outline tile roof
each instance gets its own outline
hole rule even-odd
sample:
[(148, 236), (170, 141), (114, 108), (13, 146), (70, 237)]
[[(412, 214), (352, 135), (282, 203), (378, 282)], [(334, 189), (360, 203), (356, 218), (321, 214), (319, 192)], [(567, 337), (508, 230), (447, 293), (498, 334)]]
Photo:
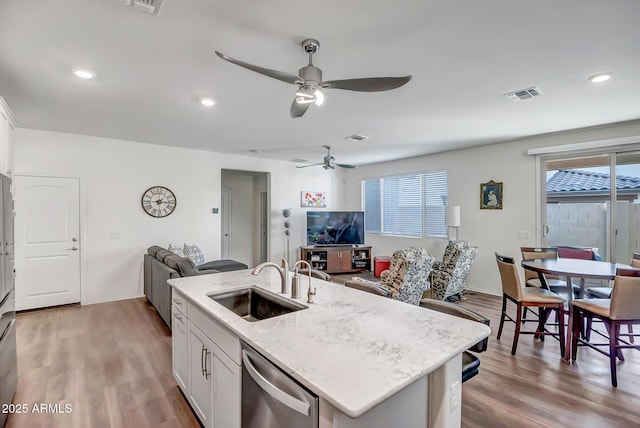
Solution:
[[(610, 178), (609, 174), (600, 173), (578, 170), (559, 170), (550, 177), (547, 181), (547, 193), (557, 192), (598, 191), (610, 191)], [(617, 189), (622, 190), (627, 189), (632, 190), (636, 189), (640, 190), (640, 177), (620, 176), (616, 175)]]

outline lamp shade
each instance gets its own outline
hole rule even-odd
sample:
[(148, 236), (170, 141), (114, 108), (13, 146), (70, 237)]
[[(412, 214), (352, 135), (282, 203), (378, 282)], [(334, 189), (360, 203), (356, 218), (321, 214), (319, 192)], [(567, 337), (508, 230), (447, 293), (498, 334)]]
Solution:
[(460, 219), (460, 206), (447, 206), (446, 211), (446, 226), (451, 227), (460, 227), (461, 224)]

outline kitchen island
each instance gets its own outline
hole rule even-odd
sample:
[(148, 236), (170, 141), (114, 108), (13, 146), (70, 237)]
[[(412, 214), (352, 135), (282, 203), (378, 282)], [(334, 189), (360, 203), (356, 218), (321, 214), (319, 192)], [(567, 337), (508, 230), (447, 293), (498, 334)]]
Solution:
[[(485, 325), (370, 294), (313, 278), (311, 283), (317, 292), (310, 304), (306, 304), (307, 278), (302, 275), (300, 285), (302, 298), (296, 300), (309, 308), (255, 322), (248, 322), (209, 297), (213, 293), (253, 286), (279, 293), (282, 279), (275, 269), (266, 269), (257, 276), (246, 270), (168, 280), (174, 288), (173, 312), (174, 328), (174, 376), (205, 426), (239, 426), (239, 415), (241, 390), (240, 367), (242, 363), (240, 340), (244, 341), (287, 374), (319, 397), (319, 427), (445, 427), (460, 426), (461, 373), (461, 353), (490, 334), (490, 329)], [(207, 401), (193, 404), (199, 400), (191, 397), (199, 388), (198, 370), (206, 380), (213, 378), (213, 409), (209, 412)], [(211, 419), (222, 418), (227, 411), (233, 413), (225, 422), (213, 423)], [(184, 330), (176, 329), (175, 323), (183, 322), (183, 316), (188, 322)], [(195, 364), (201, 364), (196, 370), (188, 371), (183, 365)], [(207, 349), (211, 349), (211, 362), (207, 369)], [(216, 406), (216, 396), (222, 401)]]

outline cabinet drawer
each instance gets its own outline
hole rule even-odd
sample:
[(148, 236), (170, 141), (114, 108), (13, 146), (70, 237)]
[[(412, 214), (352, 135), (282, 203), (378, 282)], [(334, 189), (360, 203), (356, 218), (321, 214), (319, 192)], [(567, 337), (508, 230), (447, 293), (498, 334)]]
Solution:
[(190, 302), (188, 310), (188, 317), (191, 321), (194, 324), (208, 336), (211, 341), (215, 344), (238, 365), (241, 365), (241, 351), (239, 338), (233, 333), (228, 330), (219, 323), (213, 319), (197, 306)]
[(177, 309), (184, 314), (187, 314), (187, 301), (186, 297), (174, 288), (173, 290), (172, 288), (172, 301), (171, 303), (173, 307)]

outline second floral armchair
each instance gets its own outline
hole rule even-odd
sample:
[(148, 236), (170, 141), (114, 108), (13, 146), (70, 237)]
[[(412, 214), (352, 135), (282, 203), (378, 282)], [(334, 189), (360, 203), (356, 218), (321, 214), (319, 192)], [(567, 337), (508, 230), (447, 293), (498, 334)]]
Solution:
[(442, 261), (435, 263), (429, 277), (430, 289), (425, 293), (425, 297), (427, 297), (439, 300), (444, 300), (452, 296), (460, 296), (464, 289), (469, 271), (477, 253), (478, 248), (465, 241), (449, 241), (444, 253)]

